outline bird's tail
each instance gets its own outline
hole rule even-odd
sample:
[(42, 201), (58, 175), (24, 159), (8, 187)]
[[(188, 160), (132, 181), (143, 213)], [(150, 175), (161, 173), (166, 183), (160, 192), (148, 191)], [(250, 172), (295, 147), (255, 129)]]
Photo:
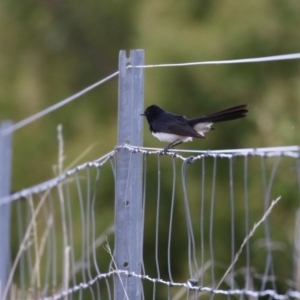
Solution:
[(197, 125), (195, 124), (206, 122), (210, 122), (214, 123), (232, 120), (241, 118), (245, 117), (248, 110), (246, 109), (247, 105), (238, 105), (240, 106), (236, 106), (223, 110), (219, 111), (209, 115), (189, 120), (189, 124), (192, 126)]

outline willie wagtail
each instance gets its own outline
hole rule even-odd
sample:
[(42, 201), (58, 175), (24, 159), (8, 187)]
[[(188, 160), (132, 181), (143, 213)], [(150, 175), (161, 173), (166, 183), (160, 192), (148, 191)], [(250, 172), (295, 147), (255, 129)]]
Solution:
[(164, 152), (171, 148), (184, 142), (192, 141), (193, 138), (199, 138), (203, 139), (205, 138), (204, 134), (209, 131), (215, 129), (211, 127), (214, 123), (237, 119), (245, 117), (248, 110), (246, 109), (247, 105), (241, 105), (222, 110), (209, 115), (192, 119), (188, 119), (184, 116), (171, 113), (168, 112), (156, 105), (150, 105), (142, 115), (146, 117), (149, 124), (151, 133), (161, 141), (170, 143), (164, 150)]

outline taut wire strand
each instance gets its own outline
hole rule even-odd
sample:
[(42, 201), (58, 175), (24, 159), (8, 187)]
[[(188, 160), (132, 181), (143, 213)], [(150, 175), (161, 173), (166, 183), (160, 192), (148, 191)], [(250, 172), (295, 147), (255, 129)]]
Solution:
[(40, 118), (59, 108), (67, 104), (83, 95), (102, 84), (119, 74), (119, 71), (118, 71), (97, 82), (88, 87), (73, 95), (49, 107), (25, 119), (21, 121), (16, 123), (3, 132), (5, 133), (3, 134), (8, 134), (13, 132), (23, 127)]
[(232, 64), (253, 63), (276, 61), (277, 61), (300, 59), (300, 53), (294, 53), (292, 54), (288, 54), (271, 56), (252, 58), (237, 59), (229, 60), (204, 61), (195, 62), (181, 63), (155, 64), (139, 66), (132, 66), (132, 68), (148, 68), (169, 67), (177, 67), (188, 66), (207, 65), (211, 65)]

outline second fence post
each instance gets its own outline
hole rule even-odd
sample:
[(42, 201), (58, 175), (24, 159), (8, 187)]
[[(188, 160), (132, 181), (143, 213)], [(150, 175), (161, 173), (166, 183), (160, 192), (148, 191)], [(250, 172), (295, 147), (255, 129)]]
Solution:
[[(1, 239), (0, 256), (0, 299), (4, 300), (8, 298), (3, 294), (6, 290), (7, 280), (9, 275), (11, 264), (10, 239), (10, 233), (11, 229), (10, 225), (10, 221), (11, 203), (0, 203), (0, 235)], [(12, 125), (12, 121), (5, 121), (0, 123), (0, 198), (4, 198), (10, 195), (11, 183), (11, 164), (12, 150), (11, 143), (12, 133), (5, 133)]]
[[(133, 153), (125, 149), (119, 149), (117, 153), (116, 169), (115, 204), (115, 249), (114, 254), (117, 269), (141, 274), (142, 266), (142, 242), (143, 235), (142, 230), (143, 226), (142, 222), (143, 168), (143, 161), (141, 153)], [(119, 55), (119, 94), (118, 117), (118, 145), (128, 144), (138, 146), (142, 146), (143, 140), (143, 118), (139, 115), (143, 112), (144, 100), (144, 68), (135, 68), (133, 67), (144, 64), (144, 50), (131, 50), (129, 59), (126, 56), (126, 52), (122, 50)], [(114, 276), (114, 299), (131, 299), (129, 300), (141, 299), (142, 287), (141, 279), (133, 276), (129, 276), (122, 274), (118, 274)]]

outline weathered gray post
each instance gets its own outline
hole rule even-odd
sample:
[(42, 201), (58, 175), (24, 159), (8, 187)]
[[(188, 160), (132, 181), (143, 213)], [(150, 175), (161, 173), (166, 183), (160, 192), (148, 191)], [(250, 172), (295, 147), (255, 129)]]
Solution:
[[(143, 161), (141, 153), (132, 153), (124, 149), (120, 149), (117, 154), (116, 169), (115, 215), (115, 249), (114, 254), (117, 269), (141, 274), (142, 256), (142, 214)], [(142, 146), (143, 140), (143, 118), (139, 115), (143, 112), (144, 96), (144, 72), (143, 68), (132, 68), (132, 67), (144, 64), (144, 50), (130, 50), (130, 58), (126, 58), (126, 52), (122, 50), (119, 55), (119, 95), (118, 118), (118, 145), (129, 144), (137, 146)], [(137, 300), (141, 299), (142, 284), (140, 279), (133, 276), (119, 275), (115, 275), (114, 280), (114, 298), (117, 300), (123, 299)]]
[[(4, 290), (6, 286), (11, 264), (10, 247), (10, 215), (11, 207), (10, 203), (0, 203), (0, 236), (1, 240), (0, 255), (0, 299), (5, 300), (3, 297)], [(13, 124), (9, 121), (5, 121), (0, 123), (0, 199), (4, 197), (9, 196), (11, 187), (11, 152), (12, 154), (11, 145), (11, 133), (8, 133), (7, 130)]]

